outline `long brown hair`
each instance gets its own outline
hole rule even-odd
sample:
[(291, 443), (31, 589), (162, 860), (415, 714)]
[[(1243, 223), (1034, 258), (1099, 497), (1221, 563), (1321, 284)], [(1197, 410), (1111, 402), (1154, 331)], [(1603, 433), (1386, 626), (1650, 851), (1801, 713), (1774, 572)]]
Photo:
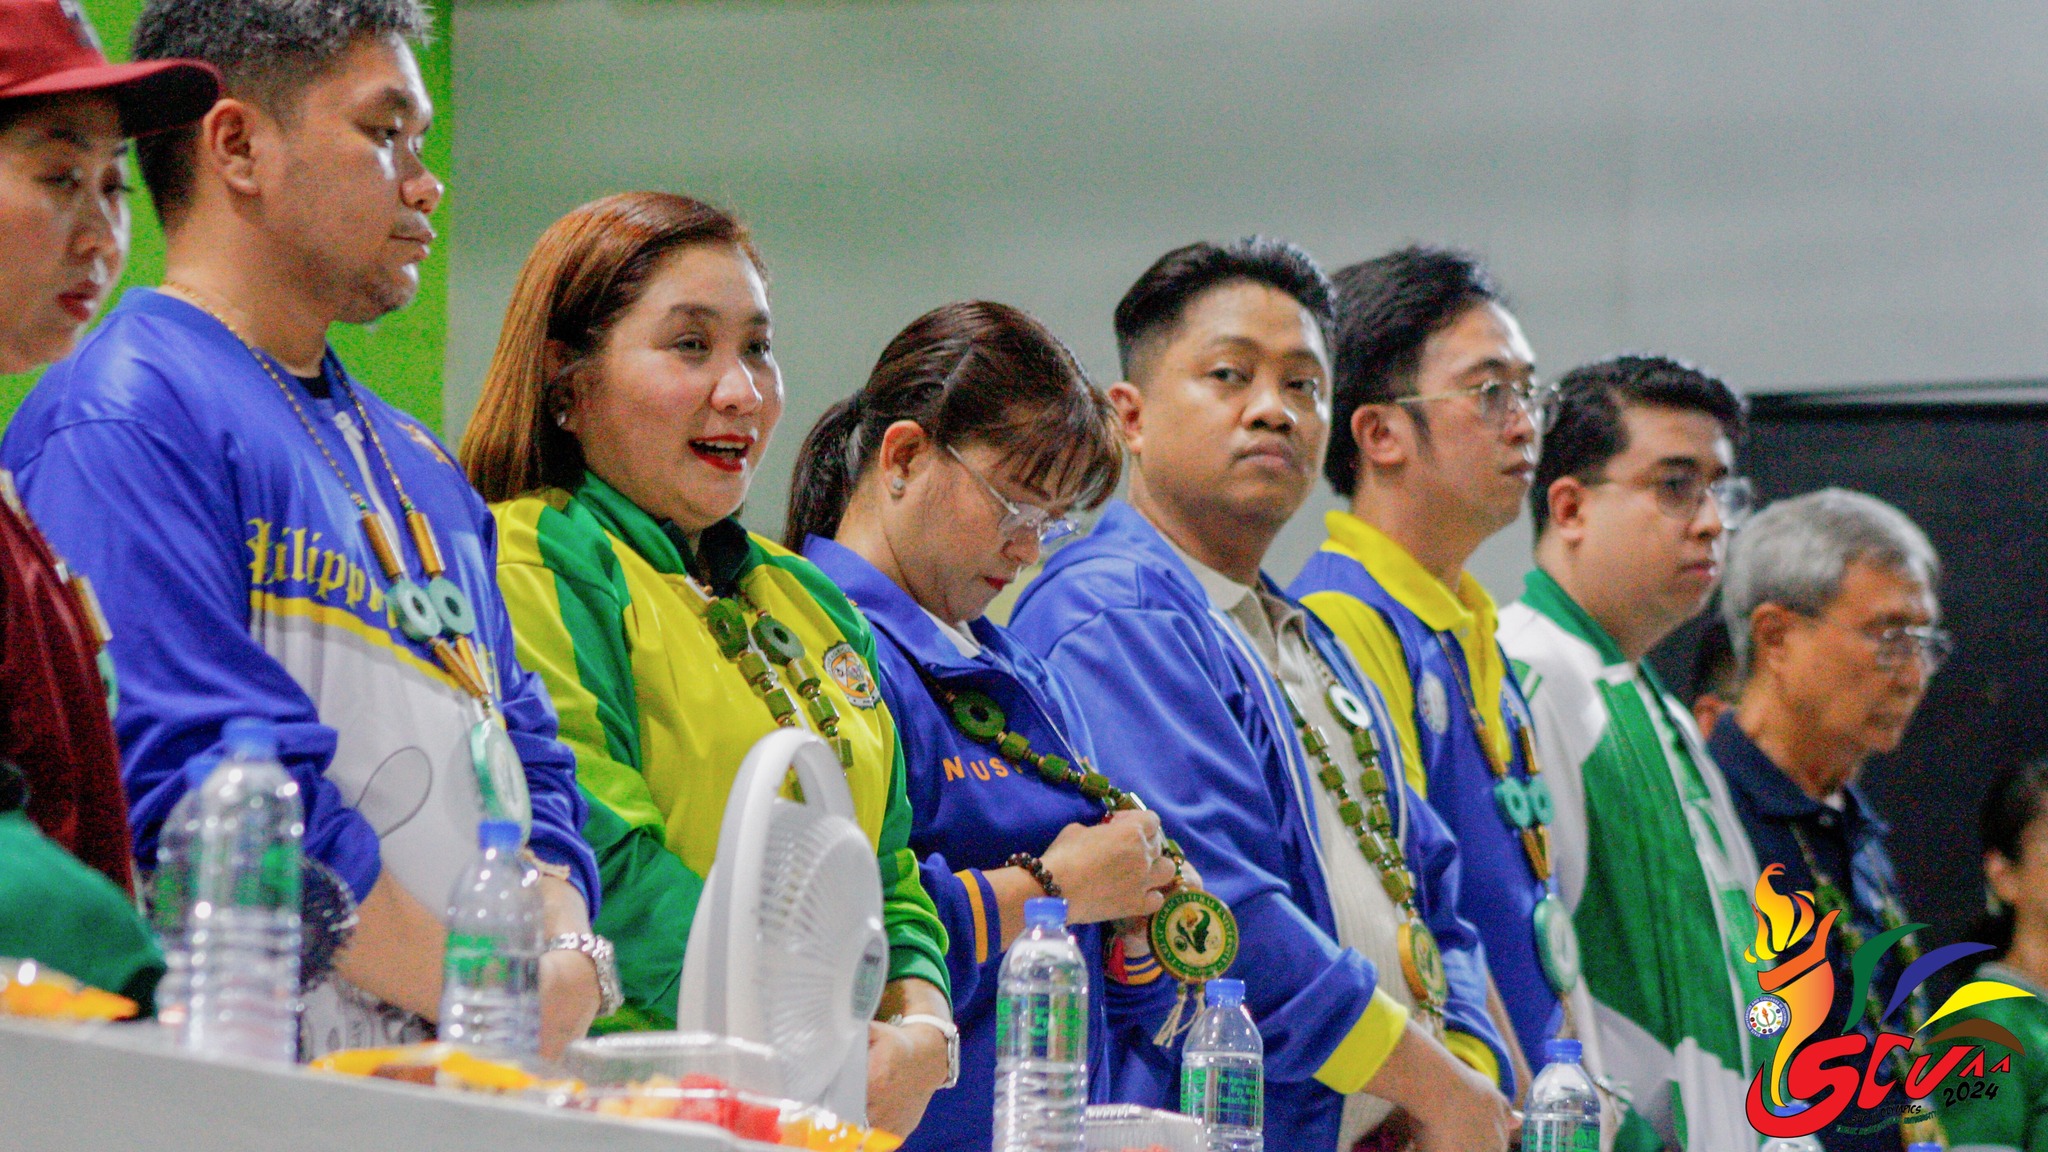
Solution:
[[(616, 194), (582, 205), (555, 222), (541, 235), (519, 275), (477, 408), (458, 453), (471, 482), (491, 503), (510, 499), (543, 487), (574, 488), (584, 473), (583, 453), (576, 438), (556, 424), (556, 415), (566, 407), (568, 383), (599, 354), (616, 322), (637, 302), (661, 260), (676, 250), (702, 244), (736, 245), (766, 277), (761, 258), (745, 225), (727, 211), (682, 195), (645, 191)], [(558, 342), (569, 350), (567, 361), (550, 369), (549, 340)]]
[(914, 421), (942, 448), (977, 441), (995, 448), (1020, 482), (1041, 488), (1072, 483), (1078, 488), (1077, 507), (1094, 508), (1114, 491), (1121, 471), (1121, 446), (1110, 407), (1064, 344), (1031, 315), (999, 302), (968, 302), (945, 305), (916, 319), (889, 343), (861, 391), (831, 407), (805, 439), (796, 465), (785, 528), (785, 544), (800, 551), (808, 535), (834, 536), (854, 489), (889, 426), (900, 420)]

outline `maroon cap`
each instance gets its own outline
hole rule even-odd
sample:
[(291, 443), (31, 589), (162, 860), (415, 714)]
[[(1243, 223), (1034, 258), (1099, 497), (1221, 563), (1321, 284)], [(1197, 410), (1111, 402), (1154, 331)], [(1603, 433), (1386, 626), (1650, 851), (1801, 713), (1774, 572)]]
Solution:
[(116, 102), (125, 135), (141, 135), (190, 123), (205, 115), (220, 94), (220, 76), (211, 65), (191, 60), (161, 60), (118, 65), (109, 64), (79, 0), (0, 0), (0, 99), (104, 90)]

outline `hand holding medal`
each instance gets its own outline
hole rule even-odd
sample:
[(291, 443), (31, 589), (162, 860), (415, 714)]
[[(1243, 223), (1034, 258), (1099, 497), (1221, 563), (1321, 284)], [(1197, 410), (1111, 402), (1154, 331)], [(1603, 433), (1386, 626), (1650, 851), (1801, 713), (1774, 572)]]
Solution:
[[(1237, 956), (1239, 941), (1237, 923), (1225, 902), (1197, 888), (1199, 879), (1176, 840), (1161, 835), (1159, 853), (1174, 863), (1175, 875), (1163, 905), (1151, 915), (1147, 939), (1162, 968), (1181, 984), (1174, 1009), (1154, 1040), (1164, 1046), (1193, 1021), (1203, 1005), (1199, 985), (1226, 972)], [(1026, 737), (1008, 729), (1005, 711), (988, 696), (972, 690), (956, 691), (933, 685), (932, 690), (946, 705), (957, 727), (971, 739), (994, 746), (1006, 759), (1029, 767), (1049, 783), (1070, 786), (1105, 807), (1105, 823), (1115, 822), (1121, 813), (1148, 811), (1138, 797), (1115, 787), (1105, 776), (1085, 764), (1078, 766), (1062, 756), (1037, 752)], [(1187, 1011), (1190, 986), (1196, 986), (1194, 1012)]]

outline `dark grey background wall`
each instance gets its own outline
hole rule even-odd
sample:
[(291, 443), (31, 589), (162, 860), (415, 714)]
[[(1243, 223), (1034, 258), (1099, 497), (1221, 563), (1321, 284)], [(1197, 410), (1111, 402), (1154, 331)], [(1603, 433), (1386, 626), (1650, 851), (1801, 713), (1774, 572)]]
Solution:
[[(1520, 2), (1474, 5), (1345, 0), (954, 0), (950, 2), (468, 3), (456, 6), (456, 86), (461, 112), (447, 428), (465, 426), (517, 266), (541, 228), (575, 203), (630, 186), (686, 190), (734, 206), (757, 227), (773, 271), (777, 337), (791, 402), (748, 518), (760, 529), (778, 529), (794, 445), (825, 405), (856, 386), (889, 336), (926, 307), (978, 295), (1022, 305), (1048, 320), (1105, 382), (1115, 374), (1107, 315), (1123, 288), (1158, 253), (1192, 239), (1265, 231), (1299, 240), (1334, 268), (1413, 238), (1462, 242), (1491, 257), (1549, 370), (1622, 349), (1657, 349), (1697, 360), (1749, 389), (2041, 375), (2048, 364), (2048, 287), (2041, 191), (2048, 182), (2048, 8), (2038, 4)], [(1526, 559), (1521, 529), (1495, 540), (1475, 567), (1497, 592), (1513, 593)], [(1289, 576), (1321, 536), (1308, 511), (1283, 539), (1272, 567)]]

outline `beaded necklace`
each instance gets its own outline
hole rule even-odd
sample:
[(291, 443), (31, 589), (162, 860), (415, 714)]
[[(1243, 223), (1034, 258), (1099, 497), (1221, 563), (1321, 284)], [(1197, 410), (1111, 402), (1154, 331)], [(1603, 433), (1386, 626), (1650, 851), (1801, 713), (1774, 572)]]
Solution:
[[(1866, 937), (1852, 922), (1855, 910), (1852, 902), (1830, 874), (1822, 869), (1804, 834), (1795, 823), (1788, 826), (1814, 881), (1813, 895), (1817, 914), (1823, 917), (1830, 912), (1839, 912), (1834, 926), (1852, 958), (1863, 946)], [(1880, 892), (1879, 918), (1888, 934), (1907, 926), (1904, 914), (1894, 894), (1886, 888)], [(1925, 990), (1916, 988), (1905, 1006), (1911, 1030), (1916, 1031), (1927, 1014)], [(1905, 965), (1909, 966), (1920, 958), (1921, 952), (1914, 933), (1909, 932), (1897, 939), (1896, 948)], [(1885, 1005), (1875, 984), (1866, 990), (1866, 1009), (1874, 1026), (1880, 1024)]]
[(1440, 1027), (1449, 989), (1438, 944), (1414, 905), (1415, 884), (1395, 835), (1394, 819), (1386, 801), (1388, 786), (1379, 741), (1366, 705), (1331, 677), (1325, 667), (1326, 699), (1332, 712), (1347, 731), (1360, 766), (1360, 787), (1367, 798), (1362, 805), (1353, 795), (1343, 772), (1332, 757), (1327, 736), (1306, 715), (1291, 686), (1282, 683), (1282, 693), (1303, 747), (1318, 764), (1317, 776), (1365, 859), (1377, 869), (1384, 892), (1404, 915), (1396, 937), (1404, 978), (1419, 1008)]
[(404, 556), (384, 520), (339, 464), (296, 395), (263, 352), (252, 343), (197, 289), (166, 281), (163, 290), (200, 308), (232, 334), (273, 382), (356, 508), (359, 525), (386, 580), (386, 592), (404, 636), (427, 646), (444, 672), (477, 704), (483, 716), (470, 732), (470, 752), (487, 818), (508, 818), (530, 828), (530, 808), (521, 761), (512, 745), (473, 639), (478, 620), (467, 594), (447, 576), (445, 561), (428, 515), (413, 503), (364, 404), (345, 376), (333, 382), (347, 398), (373, 446), (398, 501), (427, 585), (412, 581)]
[[(992, 698), (976, 690), (955, 690), (932, 684), (931, 689), (946, 705), (956, 728), (973, 740), (993, 746), (1003, 757), (1029, 766), (1047, 783), (1070, 787), (1103, 806), (1106, 815), (1119, 811), (1144, 810), (1147, 806), (1134, 794), (1115, 787), (1103, 774), (1086, 766), (1077, 767), (1065, 757), (1037, 752), (1025, 736), (1007, 728), (1007, 714)], [(1175, 863), (1177, 879), (1186, 860), (1182, 848), (1171, 837), (1162, 839), (1161, 852)]]
[(1544, 882), (1547, 890), (1532, 910), (1532, 930), (1543, 972), (1552, 991), (1562, 999), (1577, 984), (1580, 974), (1579, 948), (1574, 925), (1555, 893), (1548, 826), (1554, 815), (1554, 803), (1535, 751), (1530, 725), (1526, 722), (1515, 728), (1528, 779), (1520, 781), (1511, 776), (1509, 759), (1500, 755), (1488, 737), (1488, 722), (1480, 707), (1461, 652), (1455, 652), (1440, 632), (1434, 635), (1451, 671), (1494, 780), (1494, 797), (1503, 820), (1516, 830), (1535, 878)]
[[(854, 767), (852, 742), (838, 733), (840, 713), (830, 697), (823, 693), (821, 677), (812, 665), (802, 639), (763, 608), (742, 588), (727, 596), (716, 596), (688, 577), (689, 585), (704, 598), (703, 619), (722, 655), (736, 665), (745, 680), (767, 707), (777, 727), (794, 728), (803, 725), (802, 713), (807, 713), (813, 726), (834, 751), (845, 771)], [(746, 620), (749, 609), (755, 618), (751, 627)], [(784, 680), (794, 684), (795, 699)]]
[(1452, 674), (1489, 767), (1495, 778), (1494, 798), (1504, 821), (1517, 830), (1533, 873), (1539, 879), (1548, 880), (1552, 874), (1548, 825), (1554, 814), (1553, 801), (1536, 756), (1527, 724), (1516, 728), (1527, 774), (1526, 782), (1512, 777), (1508, 758), (1499, 755), (1488, 735), (1488, 722), (1477, 704), (1476, 692), (1470, 682), (1462, 654), (1455, 652), (1439, 631), (1435, 636)]
[[(1160, 852), (1175, 863), (1174, 885), (1161, 908), (1151, 915), (1148, 939), (1161, 967), (1179, 983), (1173, 1008), (1154, 1037), (1155, 1044), (1167, 1045), (1197, 1017), (1206, 1001), (1200, 985), (1225, 973), (1237, 957), (1240, 942), (1238, 925), (1228, 906), (1215, 895), (1180, 885), (1186, 854), (1172, 837), (1163, 837)], [(955, 726), (970, 739), (994, 746), (1001, 756), (1030, 767), (1046, 782), (1072, 788), (1104, 808), (1106, 820), (1117, 811), (1145, 810), (1142, 799), (1113, 785), (1105, 775), (1085, 764), (1078, 766), (1064, 756), (1038, 752), (1024, 735), (1008, 728), (1006, 712), (991, 698), (978, 690), (950, 690), (927, 678), (927, 688), (945, 704)]]

